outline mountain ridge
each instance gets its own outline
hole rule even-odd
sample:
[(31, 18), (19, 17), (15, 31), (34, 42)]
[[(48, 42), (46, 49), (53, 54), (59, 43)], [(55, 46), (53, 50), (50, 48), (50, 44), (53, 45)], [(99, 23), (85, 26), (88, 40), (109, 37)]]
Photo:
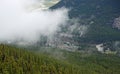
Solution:
[(59, 3), (52, 7), (50, 8), (53, 9), (59, 8), (61, 7), (65, 7), (70, 9), (70, 10), (69, 14), (70, 18), (78, 18), (79, 20), (83, 19), (81, 20), (92, 19), (89, 21), (84, 21), (85, 24), (87, 22), (86, 26), (87, 25), (89, 25), (88, 31), (83, 38), (79, 37), (80, 41), (85, 42), (99, 43), (113, 40), (114, 41), (118, 40), (119, 42), (120, 38), (120, 31), (116, 28), (113, 27), (114, 20), (120, 16), (120, 0), (98, 0), (100, 1), (94, 0), (87, 0), (89, 1), (81, 0), (71, 0), (73, 1), (67, 0), (61, 0)]

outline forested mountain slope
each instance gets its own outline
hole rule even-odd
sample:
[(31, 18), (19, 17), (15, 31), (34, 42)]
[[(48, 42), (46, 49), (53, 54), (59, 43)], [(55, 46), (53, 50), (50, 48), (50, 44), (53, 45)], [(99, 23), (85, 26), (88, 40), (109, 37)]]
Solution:
[(76, 73), (74, 74), (79, 74), (79, 68), (77, 66), (75, 67), (67, 63), (61, 61), (61, 62), (59, 61), (42, 54), (36, 55), (35, 53), (21, 49), (10, 46), (5, 45), (1, 44), (0, 47), (0, 74), (72, 74)]
[[(78, 52), (75, 52), (61, 51), (65, 54), (61, 55), (65, 57), (64, 59), (60, 58), (59, 57), (59, 61), (51, 56), (50, 58), (50, 53), (46, 52), (41, 52), (37, 53), (22, 49), (14, 47), (14, 46), (5, 45), (1, 44), (0, 47), (0, 74), (119, 74), (120, 72), (120, 61), (119, 57), (118, 57), (114, 55), (106, 55), (96, 54), (90, 55), (86, 54), (82, 54)], [(54, 54), (54, 52), (51, 53)], [(56, 48), (55, 50), (57, 50)], [(48, 55), (49, 53), (49, 57)]]
[[(120, 31), (118, 30), (118, 26), (116, 29), (114, 26), (114, 20), (119, 17), (120, 17), (120, 0), (86, 0), (88, 1), (84, 0), (61, 0), (59, 3), (52, 7), (50, 8), (52, 9), (57, 9), (55, 8), (65, 7), (70, 9), (70, 10), (69, 14), (70, 18), (79, 18), (78, 21), (79, 19), (79, 24), (85, 25), (89, 25), (89, 29), (88, 27), (87, 32), (83, 37), (77, 37), (76, 35), (74, 39), (79, 42), (80, 41), (86, 42), (99, 43), (109, 41), (113, 41), (120, 40)], [(75, 33), (78, 35), (79, 35), (79, 32)], [(80, 26), (81, 25), (77, 26), (80, 27)]]

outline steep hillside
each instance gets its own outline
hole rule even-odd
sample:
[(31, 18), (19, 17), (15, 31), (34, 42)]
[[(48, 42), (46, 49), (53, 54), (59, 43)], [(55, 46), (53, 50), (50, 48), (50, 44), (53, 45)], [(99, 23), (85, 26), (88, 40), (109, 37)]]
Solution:
[[(50, 8), (53, 9), (54, 9), (62, 7), (66, 7), (71, 9), (69, 13), (69, 16), (72, 18), (80, 18), (76, 20), (79, 20), (79, 26), (78, 24), (78, 28), (81, 24), (84, 25), (89, 25), (89, 29), (88, 27), (87, 32), (83, 37), (79, 37), (75, 36), (75, 41), (81, 42), (81, 41), (85, 42), (98, 43), (109, 41), (113, 41), (120, 40), (120, 32), (117, 28), (113, 28), (113, 24), (116, 17), (117, 19), (120, 15), (120, 0), (98, 0), (100, 1), (96, 0), (86, 0), (88, 1), (84, 0), (61, 0), (59, 3), (52, 7)], [(79, 32), (77, 32), (77, 35), (79, 35)]]
[[(73, 1), (69, 0), (61, 0), (59, 3), (52, 7), (52, 8), (56, 8), (63, 7), (71, 8), (70, 15), (72, 17), (77, 17), (82, 15), (83, 14), (85, 16), (89, 16), (94, 15), (94, 16), (99, 18), (100, 17), (106, 17), (104, 16), (108, 17), (112, 17), (111, 16), (114, 18), (114, 17), (118, 17), (120, 15), (119, 11), (120, 13), (120, 1), (118, 0), (98, 0), (100, 1), (96, 0), (87, 0), (89, 1), (81, 0), (71, 0)], [(111, 15), (109, 16), (107, 15)]]
[[(85, 53), (84, 54), (77, 52), (71, 52), (59, 50), (59, 52), (58, 53), (58, 49), (46, 49), (48, 50), (41, 49), (42, 51), (35, 53), (37, 52), (33, 52), (18, 48), (11, 46), (1, 44), (0, 47), (0, 74), (119, 74), (120, 72), (119, 67), (120, 69), (120, 61), (119, 57), (118, 57), (114, 55), (104, 55), (97, 53), (96, 55), (95, 53), (90, 55)], [(55, 59), (53, 55), (56, 54), (57, 51), (57, 56), (63, 56), (64, 58)], [(61, 51), (63, 54), (60, 55)]]
[(53, 58), (51, 58), (45, 55), (41, 54), (38, 55), (32, 52), (25, 50), (9, 46), (1, 44), (0, 47), (0, 74), (72, 74), (76, 73), (74, 74), (79, 74), (79, 69), (76, 65), (76, 67), (69, 64), (68, 63), (56, 60)]

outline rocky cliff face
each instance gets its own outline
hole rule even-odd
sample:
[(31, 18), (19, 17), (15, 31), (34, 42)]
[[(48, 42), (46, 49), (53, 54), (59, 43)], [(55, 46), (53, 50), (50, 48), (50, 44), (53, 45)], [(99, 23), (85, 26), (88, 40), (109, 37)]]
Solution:
[(120, 17), (116, 18), (115, 19), (113, 25), (113, 27), (119, 29), (120, 31)]

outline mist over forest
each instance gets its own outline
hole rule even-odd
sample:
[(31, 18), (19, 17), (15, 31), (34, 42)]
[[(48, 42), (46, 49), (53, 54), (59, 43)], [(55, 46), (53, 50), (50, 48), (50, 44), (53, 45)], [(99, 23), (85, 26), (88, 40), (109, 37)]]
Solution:
[(120, 74), (120, 18), (120, 0), (84, 0), (1, 0), (0, 3), (0, 74)]

